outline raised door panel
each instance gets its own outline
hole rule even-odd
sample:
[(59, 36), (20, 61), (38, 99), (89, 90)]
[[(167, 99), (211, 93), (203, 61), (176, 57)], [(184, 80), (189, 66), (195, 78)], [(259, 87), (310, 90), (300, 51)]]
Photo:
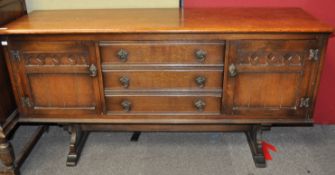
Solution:
[(308, 117), (310, 111), (313, 88), (313, 81), (315, 81), (315, 72), (319, 62), (318, 43), (316, 40), (241, 40), (230, 42), (227, 72), (225, 88), (224, 111), (227, 115), (258, 116), (264, 116), (277, 118), (284, 117)]
[(18, 84), (19, 88), (21, 110), (28, 114), (64, 114), (97, 113), (100, 109), (100, 102), (97, 64), (94, 44), (89, 42), (20, 42), (16, 41), (11, 43), (10, 50), (13, 62), (16, 67)]

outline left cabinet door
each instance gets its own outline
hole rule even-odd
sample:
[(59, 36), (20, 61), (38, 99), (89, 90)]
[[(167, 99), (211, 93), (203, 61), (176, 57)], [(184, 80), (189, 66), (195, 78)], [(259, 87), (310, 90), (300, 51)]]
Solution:
[(12, 72), (14, 76), (19, 104), (21, 112), (27, 115), (32, 114), (90, 114), (99, 112), (99, 89), (98, 74), (100, 74), (98, 70), (94, 43), (90, 42), (54, 42), (32, 41), (11, 41), (8, 51), (12, 68)]

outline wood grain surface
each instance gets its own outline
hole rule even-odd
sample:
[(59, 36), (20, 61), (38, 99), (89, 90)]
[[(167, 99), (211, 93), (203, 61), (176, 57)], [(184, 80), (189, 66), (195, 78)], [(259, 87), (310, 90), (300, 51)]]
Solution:
[(0, 34), (31, 34), (84, 33), (176, 33), (205, 32), (272, 32), (276, 33), (285, 32), (332, 32), (333, 28), (317, 20), (299, 8), (225, 8), (205, 9), (201, 8), (195, 9), (185, 9), (183, 10), (171, 8), (172, 9), (124, 9), (102, 10), (66, 10), (44, 11), (36, 11), (20, 19), (5, 26), (6, 30), (1, 30)]

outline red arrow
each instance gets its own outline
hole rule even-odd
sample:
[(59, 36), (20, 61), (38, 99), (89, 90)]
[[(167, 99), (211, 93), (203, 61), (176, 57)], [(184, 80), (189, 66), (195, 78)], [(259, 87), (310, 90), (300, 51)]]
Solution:
[(272, 160), (272, 157), (269, 150), (274, 151), (272, 152), (277, 152), (277, 148), (273, 145), (268, 143), (269, 142), (262, 141), (262, 149), (264, 154), (265, 160)]

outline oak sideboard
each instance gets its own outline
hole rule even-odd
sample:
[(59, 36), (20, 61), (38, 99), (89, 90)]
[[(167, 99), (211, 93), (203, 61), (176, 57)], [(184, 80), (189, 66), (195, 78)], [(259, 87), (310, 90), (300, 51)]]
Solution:
[[(257, 167), (265, 167), (266, 163), (262, 149), (262, 131), (269, 129), (274, 125), (313, 125), (313, 114), (328, 38), (332, 32), (333, 28), (317, 20), (299, 8), (226, 8), (200, 9), (143, 9), (73, 10), (35, 11), (12, 22), (0, 29), (1, 44), (4, 48), (6, 61), (19, 113), (17, 119), (19, 123), (59, 124), (68, 128), (71, 133), (70, 149), (67, 159), (67, 165), (72, 166), (76, 165), (82, 148), (90, 131), (135, 131), (134, 141), (140, 132), (151, 131), (240, 131), (245, 132)], [(4, 163), (4, 172), (11, 174), (18, 173), (11, 150), (7, 147), (0, 147), (0, 158)], [(2, 139), (2, 144), (9, 144), (9, 139)]]

